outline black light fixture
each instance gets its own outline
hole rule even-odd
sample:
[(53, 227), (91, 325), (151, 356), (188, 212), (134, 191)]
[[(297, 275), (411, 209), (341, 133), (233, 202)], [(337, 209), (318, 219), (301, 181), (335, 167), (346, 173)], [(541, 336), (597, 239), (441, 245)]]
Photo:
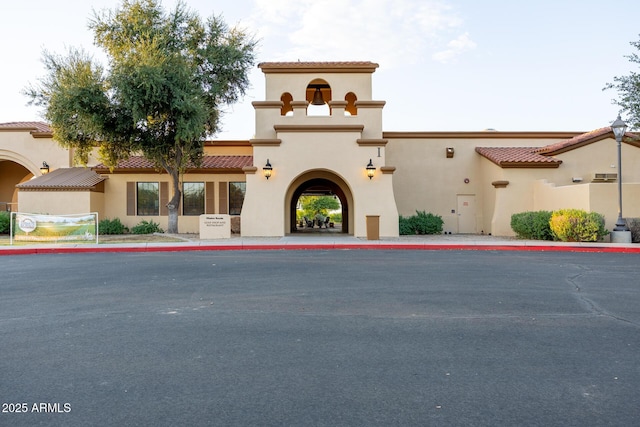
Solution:
[(372, 162), (372, 159), (370, 159), (370, 160), (367, 166), (366, 167), (367, 175), (371, 181), (372, 177), (373, 178), (376, 169)]
[(619, 203), (618, 210), (618, 218), (616, 224), (612, 231), (630, 231), (622, 215), (622, 181), (621, 158), (621, 143), (627, 128), (626, 123), (621, 118), (619, 114), (616, 119), (611, 125), (617, 144), (618, 175), (618, 199)]
[(43, 161), (42, 166), (41, 168), (40, 166), (40, 171), (42, 175), (49, 173), (49, 166), (46, 161)]
[(267, 180), (271, 177), (272, 171), (272, 166), (269, 161), (269, 159), (267, 159), (267, 163), (266, 164), (263, 168), (263, 173), (265, 177)]
[(446, 150), (446, 157), (449, 158), (453, 158), (454, 156), (455, 151), (453, 147), (447, 147)]

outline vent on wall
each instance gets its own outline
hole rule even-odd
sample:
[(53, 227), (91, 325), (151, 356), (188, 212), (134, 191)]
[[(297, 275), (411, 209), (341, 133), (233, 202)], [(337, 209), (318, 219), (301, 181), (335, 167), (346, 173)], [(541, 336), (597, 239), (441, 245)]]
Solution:
[(595, 173), (594, 178), (592, 182), (613, 182), (617, 180), (617, 173)]

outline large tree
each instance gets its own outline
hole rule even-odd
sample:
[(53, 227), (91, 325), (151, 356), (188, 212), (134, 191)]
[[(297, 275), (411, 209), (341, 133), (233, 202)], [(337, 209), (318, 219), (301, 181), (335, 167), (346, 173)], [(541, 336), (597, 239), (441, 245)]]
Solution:
[(331, 210), (336, 210), (340, 208), (340, 204), (334, 197), (328, 196), (303, 196), (300, 197), (301, 204), (305, 215), (312, 217), (319, 215), (325, 218)]
[[(626, 121), (631, 129), (640, 129), (640, 73), (631, 71), (628, 76), (618, 76), (613, 79), (614, 83), (608, 83), (604, 89), (616, 89), (620, 98), (613, 100), (614, 104), (619, 105), (626, 114)], [(640, 64), (640, 57), (636, 52), (626, 57), (633, 63)], [(631, 45), (640, 51), (640, 41), (635, 42), (630, 42)]]
[(239, 100), (249, 85), (248, 74), (255, 61), (256, 41), (241, 28), (229, 28), (220, 16), (213, 16), (204, 22), (180, 1), (172, 11), (165, 11), (158, 0), (124, 0), (120, 8), (93, 14), (88, 27), (94, 32), (96, 45), (104, 50), (109, 62), (106, 68), (96, 63), (84, 50), (70, 49), (64, 57), (44, 51), (43, 57), (46, 73), (39, 83), (24, 90), (32, 103), (43, 107), (45, 116), (53, 131), (53, 138), (65, 147), (73, 148), (78, 160), (86, 164), (89, 153), (97, 147), (102, 161), (111, 168), (133, 153), (141, 153), (171, 176), (173, 193), (168, 205), (169, 216), (168, 233), (178, 233), (178, 214), (181, 197), (180, 179), (187, 166), (196, 165), (201, 161), (204, 140), (219, 131), (222, 107)]

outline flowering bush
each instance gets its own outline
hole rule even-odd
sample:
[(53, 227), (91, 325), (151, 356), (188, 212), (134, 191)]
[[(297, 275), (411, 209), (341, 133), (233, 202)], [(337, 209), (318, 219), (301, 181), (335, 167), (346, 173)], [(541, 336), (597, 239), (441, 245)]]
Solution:
[(561, 209), (563, 210), (554, 211), (550, 220), (550, 228), (557, 239), (562, 241), (583, 242), (594, 242), (600, 240), (609, 233), (604, 227), (605, 222), (604, 218), (601, 214), (594, 212), (587, 212), (583, 210), (573, 209)]

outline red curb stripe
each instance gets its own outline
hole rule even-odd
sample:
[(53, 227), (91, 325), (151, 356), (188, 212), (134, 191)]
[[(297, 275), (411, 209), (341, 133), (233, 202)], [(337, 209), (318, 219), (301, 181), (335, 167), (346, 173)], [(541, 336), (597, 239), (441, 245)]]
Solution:
[(149, 246), (127, 247), (114, 246), (94, 247), (80, 247), (30, 248), (0, 249), (0, 255), (66, 254), (75, 253), (123, 253), (156, 252), (200, 251), (261, 250), (420, 250), (433, 251), (437, 250), (504, 251), (570, 252), (619, 253), (640, 253), (640, 247), (571, 246), (533, 245), (535, 246), (489, 245), (436, 244), (361, 244), (270, 244), (262, 245), (258, 244), (224, 245), (172, 246)]

